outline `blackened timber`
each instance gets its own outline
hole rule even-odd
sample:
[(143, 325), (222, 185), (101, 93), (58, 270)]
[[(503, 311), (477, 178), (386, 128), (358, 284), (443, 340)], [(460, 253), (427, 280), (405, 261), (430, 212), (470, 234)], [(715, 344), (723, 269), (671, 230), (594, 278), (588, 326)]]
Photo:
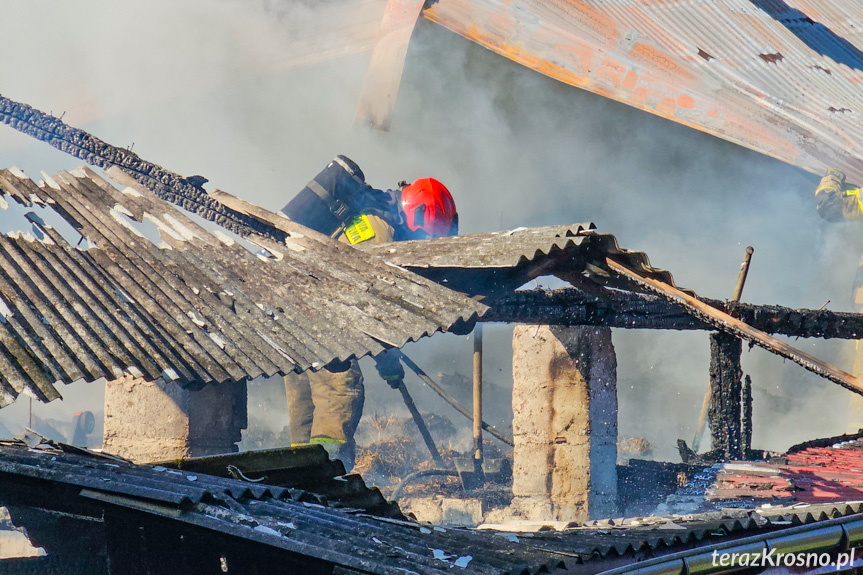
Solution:
[(750, 375), (746, 375), (743, 382), (742, 391), (742, 402), (741, 406), (742, 414), (741, 432), (742, 438), (742, 446), (745, 459), (751, 459), (751, 444), (753, 427), (752, 418), (752, 407), (753, 403), (752, 394), (752, 384)]
[(113, 146), (84, 131), (67, 125), (59, 119), (25, 104), (0, 96), (0, 121), (21, 132), (44, 142), (62, 151), (100, 168), (119, 167), (162, 199), (195, 213), (204, 218), (243, 236), (258, 234), (282, 241), (287, 237), (283, 232), (246, 215), (235, 212), (209, 197), (204, 190), (189, 183), (182, 176), (143, 159), (129, 150)]
[(781, 357), (788, 359), (810, 371), (863, 396), (863, 382), (859, 378), (817, 358), (741, 321), (734, 317), (699, 300), (695, 297), (661, 281), (646, 277), (610, 258), (606, 258), (605, 262), (609, 269), (626, 280), (665, 299), (670, 303), (682, 306), (691, 314), (721, 331), (745, 340)]
[(632, 293), (608, 291), (608, 298), (601, 299), (575, 288), (564, 288), (552, 290), (539, 289), (519, 291), (490, 300), (483, 300), (491, 308), (480, 320), (488, 322), (507, 322), (543, 325), (586, 326), (602, 326), (641, 329), (674, 329), (678, 330), (709, 329), (705, 324), (689, 315), (680, 307), (669, 304), (657, 296)]
[[(640, 329), (711, 330), (711, 326), (685, 312), (682, 307), (670, 303), (655, 295), (618, 291), (608, 291), (608, 298), (601, 299), (574, 288), (562, 288), (551, 290), (538, 289), (518, 291), (505, 296), (483, 300), (491, 309), (479, 321), (575, 326), (582, 325)], [(781, 306), (728, 302), (706, 298), (698, 298), (710, 306), (725, 312), (766, 333), (792, 336), (849, 339), (863, 338), (863, 314), (824, 310), (794, 309)]]
[(743, 456), (741, 419), (742, 389), (741, 377), (742, 373), (740, 362), (742, 350), (742, 341), (734, 336), (721, 332), (712, 332), (710, 336), (710, 379), (711, 397), (708, 415), (713, 449), (721, 452), (726, 460), (740, 460)]

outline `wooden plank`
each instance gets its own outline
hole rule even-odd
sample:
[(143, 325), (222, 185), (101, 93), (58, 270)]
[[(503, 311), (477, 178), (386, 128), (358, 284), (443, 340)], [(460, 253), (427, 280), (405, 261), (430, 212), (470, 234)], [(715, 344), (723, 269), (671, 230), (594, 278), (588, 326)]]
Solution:
[(863, 395), (863, 382), (854, 376), (785, 343), (673, 287), (660, 281), (642, 276), (609, 258), (605, 258), (605, 263), (612, 271), (663, 297), (669, 301), (682, 305), (688, 312), (717, 329), (753, 343), (767, 350), (790, 360), (813, 372), (858, 394)]
[(409, 43), (415, 26), (425, 4), (425, 0), (388, 0), (380, 30), (374, 47), (355, 115), (355, 122), (386, 131), (390, 128), (391, 116), (396, 104)]

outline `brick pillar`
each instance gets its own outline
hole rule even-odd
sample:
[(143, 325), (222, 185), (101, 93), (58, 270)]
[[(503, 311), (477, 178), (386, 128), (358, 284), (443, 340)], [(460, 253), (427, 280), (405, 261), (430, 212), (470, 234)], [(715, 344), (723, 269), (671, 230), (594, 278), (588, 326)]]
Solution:
[(585, 521), (590, 519), (614, 516), (616, 510), (617, 490), (616, 462), (617, 454), (617, 418), (616, 359), (609, 328), (579, 327), (516, 326), (513, 338), (513, 428), (514, 432), (513, 481), (513, 514), (531, 520)]
[(161, 379), (153, 381), (127, 376), (120, 379), (107, 382), (105, 396), (104, 451), (122, 456), (137, 462), (147, 462), (238, 451), (236, 444), (241, 438), (241, 430), (246, 427), (246, 384), (209, 385), (198, 391), (185, 390), (175, 383)]

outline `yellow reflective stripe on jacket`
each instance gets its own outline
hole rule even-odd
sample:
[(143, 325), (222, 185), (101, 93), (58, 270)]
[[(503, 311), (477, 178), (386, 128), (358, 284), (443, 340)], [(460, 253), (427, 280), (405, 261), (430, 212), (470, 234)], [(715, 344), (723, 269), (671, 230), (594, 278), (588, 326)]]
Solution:
[(376, 236), (368, 217), (364, 215), (361, 215), (354, 218), (344, 230), (350, 244), (356, 244), (371, 239)]
[(857, 188), (845, 191), (846, 196), (855, 196), (857, 200), (857, 203), (860, 208), (861, 212), (863, 212), (863, 199), (861, 199), (861, 188)]
[[(393, 241), (394, 229), (385, 219), (373, 214), (364, 214), (363, 216), (374, 234), (361, 242), (373, 244), (386, 243)], [(341, 234), (337, 237), (338, 241), (351, 245), (357, 245), (352, 242), (347, 230), (343, 230)]]
[(342, 439), (338, 439), (327, 437), (312, 437), (309, 442), (310, 445), (318, 444), (323, 445), (342, 445), (346, 443), (346, 440)]

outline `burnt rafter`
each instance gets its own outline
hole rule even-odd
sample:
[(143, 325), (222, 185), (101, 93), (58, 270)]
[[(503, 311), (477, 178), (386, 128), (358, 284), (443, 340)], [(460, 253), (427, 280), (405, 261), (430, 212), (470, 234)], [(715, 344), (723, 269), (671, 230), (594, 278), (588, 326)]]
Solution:
[[(713, 330), (711, 326), (687, 313), (683, 308), (654, 295), (606, 289), (603, 300), (574, 287), (550, 290), (536, 289), (519, 291), (483, 301), (491, 308), (481, 321), (495, 322), (540, 323), (551, 325), (586, 325), (636, 329)], [(857, 339), (863, 334), (863, 314), (804, 309), (795, 309), (779, 306), (729, 302), (705, 298), (698, 299), (737, 318), (751, 326), (770, 334), (806, 337)]]

